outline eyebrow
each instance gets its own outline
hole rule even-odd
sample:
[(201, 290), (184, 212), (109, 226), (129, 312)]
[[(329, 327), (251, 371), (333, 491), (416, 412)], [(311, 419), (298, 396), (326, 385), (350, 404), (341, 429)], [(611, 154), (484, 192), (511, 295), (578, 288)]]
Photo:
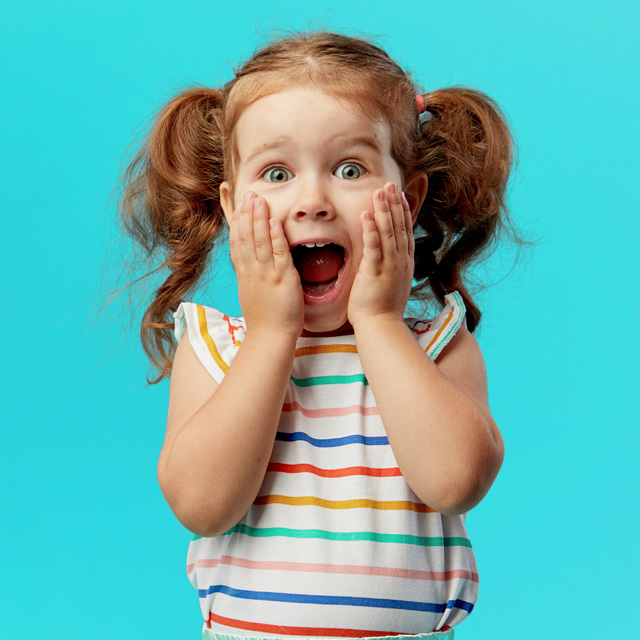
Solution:
[[(377, 153), (381, 153), (382, 149), (376, 137), (372, 136), (360, 136), (340, 135), (333, 139), (332, 146), (337, 144), (350, 147), (363, 146), (368, 148)], [(260, 146), (253, 150), (247, 157), (245, 162), (249, 163), (258, 156), (271, 150), (278, 149), (290, 143), (293, 139), (289, 137), (281, 137), (269, 143)]]
[(261, 145), (253, 150), (246, 158), (245, 163), (251, 162), (255, 157), (272, 150), (280, 148), (284, 146), (292, 141), (292, 139), (288, 137), (281, 137), (269, 143)]
[(334, 141), (349, 147), (364, 146), (373, 150), (374, 152), (381, 153), (382, 149), (380, 144), (377, 138), (373, 136), (351, 136), (347, 135), (345, 136), (337, 136)]

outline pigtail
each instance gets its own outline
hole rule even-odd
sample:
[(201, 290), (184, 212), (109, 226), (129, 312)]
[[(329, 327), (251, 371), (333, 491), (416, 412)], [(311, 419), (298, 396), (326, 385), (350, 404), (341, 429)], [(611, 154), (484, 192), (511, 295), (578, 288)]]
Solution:
[(416, 227), (416, 259), (414, 297), (427, 298), (426, 287), (430, 288), (437, 299), (442, 302), (446, 293), (456, 290), (461, 294), (467, 308), (467, 325), (471, 332), (478, 326), (481, 313), (471, 296), (465, 281), (465, 269), (471, 261), (479, 259), (496, 237), (496, 232), (503, 229), (508, 218), (505, 202), (505, 194), (512, 163), (512, 138), (504, 117), (498, 107), (489, 97), (475, 90), (460, 88), (448, 88), (423, 95), (427, 117), (421, 121), (417, 168), (426, 172), (429, 179), (428, 193), (418, 215)]
[(219, 186), (224, 179), (221, 124), (221, 91), (200, 87), (180, 94), (165, 106), (159, 114), (148, 139), (125, 173), (124, 189), (120, 204), (120, 212), (125, 228), (141, 246), (149, 259), (157, 253), (164, 259), (158, 269), (166, 268), (171, 272), (155, 293), (155, 297), (144, 313), (141, 329), (142, 346), (159, 373), (152, 382), (157, 382), (170, 373), (175, 346), (172, 315), (188, 292), (194, 288), (206, 269), (210, 252), (223, 224), (223, 216), (219, 200)]

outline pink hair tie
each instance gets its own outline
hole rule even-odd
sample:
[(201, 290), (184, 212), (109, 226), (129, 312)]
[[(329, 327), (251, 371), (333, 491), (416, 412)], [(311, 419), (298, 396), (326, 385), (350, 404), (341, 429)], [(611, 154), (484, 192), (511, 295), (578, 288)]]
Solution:
[(425, 112), (426, 108), (423, 96), (419, 94), (416, 94), (415, 98), (418, 111), (419, 115)]

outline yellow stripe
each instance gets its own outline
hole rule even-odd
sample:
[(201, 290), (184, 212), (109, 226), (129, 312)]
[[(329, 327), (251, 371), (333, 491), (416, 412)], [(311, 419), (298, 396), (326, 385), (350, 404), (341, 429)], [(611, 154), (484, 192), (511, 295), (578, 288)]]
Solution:
[(378, 501), (366, 499), (358, 499), (337, 501), (327, 500), (310, 496), (295, 497), (280, 495), (270, 495), (266, 496), (258, 496), (253, 504), (259, 505), (274, 504), (285, 504), (295, 506), (317, 506), (332, 509), (341, 509), (364, 508), (383, 510), (406, 510), (425, 513), (434, 513), (434, 510), (424, 504), (407, 501)]
[(338, 353), (342, 352), (357, 353), (357, 349), (355, 345), (337, 344), (330, 345), (326, 345), (308, 346), (295, 349), (295, 357), (298, 357), (310, 355), (332, 353)]
[(455, 311), (455, 309), (453, 309), (448, 316), (443, 325), (436, 333), (434, 337), (427, 347), (425, 348), (425, 352), (428, 352), (429, 350), (437, 341), (440, 336), (446, 328), (452, 319)]
[(208, 348), (208, 349), (214, 360), (224, 374), (227, 374), (228, 366), (224, 360), (223, 360), (218, 351), (214, 341), (208, 331), (208, 328), (205, 309), (202, 305), (197, 305), (197, 311), (200, 334)]

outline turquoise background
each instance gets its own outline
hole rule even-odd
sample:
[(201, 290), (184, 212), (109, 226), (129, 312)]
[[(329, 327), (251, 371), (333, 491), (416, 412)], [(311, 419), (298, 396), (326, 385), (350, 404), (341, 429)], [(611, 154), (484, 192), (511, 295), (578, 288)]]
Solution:
[[(518, 142), (519, 163), (513, 177), (510, 206), (523, 234), (537, 240), (509, 274), (514, 252), (507, 248), (497, 255), (486, 278), (498, 282), (480, 295), (485, 316), (477, 336), (486, 357), (493, 413), (504, 434), (507, 451), (504, 467), (489, 496), (467, 519), (481, 572), (481, 595), (476, 610), (459, 631), (459, 639), (598, 638), (614, 629), (631, 638), (638, 627), (638, 418), (633, 392), (637, 393), (638, 113), (638, 32), (640, 5), (633, 0), (505, 1), (316, 2), (307, 10), (298, 2), (104, 2), (6, 2), (0, 10), (1, 97), (0, 108), (3, 318), (2, 419), (0, 447), (0, 635), (5, 638), (84, 639), (199, 639), (201, 622), (196, 594), (184, 575), (188, 534), (174, 518), (156, 485), (155, 466), (163, 437), (168, 385), (145, 386), (146, 366), (124, 294), (99, 312), (121, 275), (123, 248), (115, 230), (114, 215), (120, 164), (128, 146), (159, 106), (178, 90), (195, 83), (218, 84), (230, 78), (230, 66), (245, 59), (274, 29), (322, 27), (372, 35), (428, 89), (455, 84), (471, 85), (493, 96), (508, 115)], [(235, 294), (229, 274), (211, 284), (206, 300), (234, 311)]]

